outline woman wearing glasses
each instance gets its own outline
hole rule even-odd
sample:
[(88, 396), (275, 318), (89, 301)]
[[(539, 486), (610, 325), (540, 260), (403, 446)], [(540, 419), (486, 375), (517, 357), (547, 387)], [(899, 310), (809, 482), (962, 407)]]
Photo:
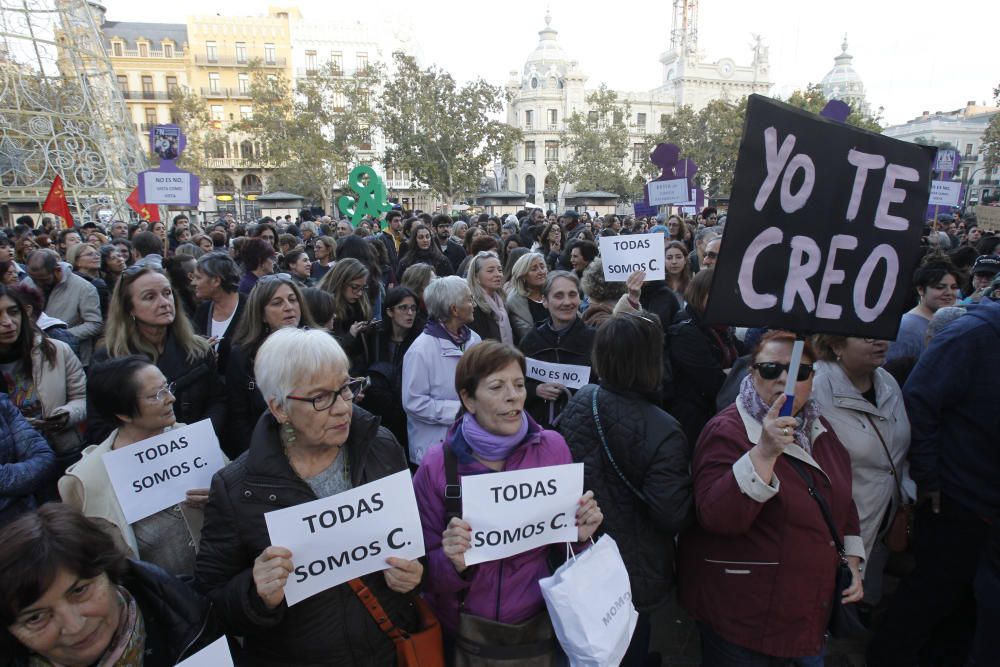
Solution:
[(369, 296), (369, 279), (370, 273), (367, 267), (357, 259), (348, 257), (340, 259), (324, 277), (320, 284), (320, 288), (333, 295), (336, 301), (336, 307), (332, 332), (350, 359), (350, 371), (360, 375), (367, 368), (372, 334), (377, 323)]
[[(176, 384), (174, 411), (179, 421), (189, 425), (210, 417), (215, 432), (221, 436), (226, 422), (225, 387), (216, 370), (214, 353), (207, 340), (197, 335), (166, 275), (156, 266), (139, 264), (125, 270), (112, 297), (106, 324), (105, 347), (94, 354), (94, 362), (138, 354), (155, 364), (168, 380)], [(113, 426), (96, 414), (88, 414), (88, 442), (100, 442), (108, 436)]]
[(226, 370), (226, 387), (228, 411), (227, 429), (221, 440), (226, 455), (234, 459), (247, 449), (253, 430), (259, 419), (268, 409), (254, 376), (254, 366), (259, 350), (267, 338), (274, 332), (284, 328), (316, 327), (303, 298), (301, 290), (287, 274), (273, 274), (262, 278), (250, 293), (237, 327)]
[[(289, 607), (284, 601), (284, 587), (293, 568), (293, 554), (281, 544), (271, 544), (263, 516), (267, 512), (331, 496), (406, 469), (405, 455), (388, 430), (379, 426), (378, 419), (354, 404), (366, 381), (349, 377), (347, 356), (333, 338), (323, 331), (286, 328), (272, 334), (259, 349), (254, 371), (269, 411), (257, 424), (247, 453), (213, 477), (196, 570), (196, 580), (213, 601), (228, 630), (244, 637), (242, 665), (395, 665), (395, 649), (346, 582)], [(414, 630), (418, 618), (407, 594), (419, 584), (424, 570), (420, 562), (388, 558), (387, 569), (361, 578), (397, 627)]]
[(888, 342), (867, 338), (819, 335), (813, 341), (822, 360), (817, 365), (813, 396), (851, 456), (853, 478), (852, 489), (859, 516), (861, 533), (867, 558), (864, 570), (865, 605), (876, 605), (882, 594), (882, 571), (889, 554), (881, 539), (891, 524), (891, 520), (902, 504), (915, 500), (915, 486), (909, 476), (907, 458), (910, 442), (910, 427), (901, 390), (893, 376), (881, 366), (885, 363)]
[(402, 402), (402, 369), (404, 356), (424, 327), (416, 327), (418, 308), (416, 295), (407, 287), (397, 287), (389, 290), (383, 303), (382, 319), (376, 330), (372, 352), (373, 358), (368, 370), (372, 383), (371, 389), (365, 393), (364, 407), (382, 418), (382, 424), (391, 431), (401, 445), (406, 449), (408, 441), (406, 430), (406, 417)]
[(102, 443), (85, 448), (81, 461), (69, 467), (59, 482), (59, 493), (65, 503), (89, 517), (99, 519), (115, 540), (124, 544), (134, 558), (153, 563), (174, 575), (193, 574), (197, 526), (201, 525), (201, 511), (208, 498), (208, 489), (190, 489), (185, 502), (163, 510), (129, 525), (125, 518), (102, 459), (109, 452), (123, 449), (172, 429), (178, 424), (174, 411), (175, 387), (156, 366), (140, 356), (126, 356), (98, 364), (91, 370), (88, 382), (88, 397), (96, 413), (107, 422), (114, 424), (114, 428)]
[[(851, 463), (848, 453), (811, 398), (815, 352), (807, 341), (795, 387), (791, 416), (780, 416), (795, 334), (772, 330), (763, 336), (751, 359), (751, 373), (744, 379), (736, 402), (707, 423), (695, 447), (692, 468), (697, 523), (684, 532), (679, 539), (678, 578), (681, 602), (700, 625), (703, 666), (720, 667), (736, 664), (765, 665), (770, 658), (790, 659), (801, 667), (823, 665), (824, 637), (832, 604), (855, 603), (862, 598), (860, 563), (865, 557), (857, 513), (851, 494)], [(840, 600), (833, 601), (836, 574), (840, 557), (818, 501), (811, 496), (810, 487), (825, 501), (854, 578)]]

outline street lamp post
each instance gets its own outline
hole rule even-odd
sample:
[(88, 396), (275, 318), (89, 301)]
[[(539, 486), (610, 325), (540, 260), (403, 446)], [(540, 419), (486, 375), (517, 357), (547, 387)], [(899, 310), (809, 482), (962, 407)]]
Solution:
[(971, 186), (974, 181), (974, 176), (978, 173), (985, 170), (987, 168), (984, 166), (974, 170), (971, 174), (966, 185), (966, 191), (963, 203), (963, 214), (967, 212), (968, 202), (969, 197), (971, 190)]

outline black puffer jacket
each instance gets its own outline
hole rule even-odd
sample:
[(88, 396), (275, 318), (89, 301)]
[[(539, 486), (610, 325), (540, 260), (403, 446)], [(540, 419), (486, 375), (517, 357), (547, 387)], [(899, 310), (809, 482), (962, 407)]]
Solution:
[[(175, 401), (173, 408), (177, 421), (186, 424), (192, 424), (207, 418), (211, 419), (214, 431), (221, 441), (224, 431), (227, 413), (225, 387), (217, 372), (214, 355), (210, 352), (203, 357), (192, 362), (188, 360), (186, 352), (168, 332), (163, 351), (155, 363), (168, 381), (176, 384), (174, 393)], [(86, 439), (91, 444), (102, 442), (116, 426), (102, 419), (88, 402), (88, 424)], [(109, 358), (106, 348), (101, 348), (93, 355), (91, 367)]]
[[(551, 363), (591, 366), (591, 357), (596, 330), (586, 325), (578, 316), (575, 321), (564, 334), (559, 335), (550, 327), (551, 320), (529, 332), (520, 343), (520, 349), (526, 357)], [(537, 395), (538, 381), (528, 378), (526, 382), (527, 395), (526, 409), (533, 418), (545, 428), (554, 429), (552, 421), (559, 416), (566, 404), (569, 397), (564, 393), (555, 401), (547, 401)], [(596, 381), (596, 377), (592, 370), (589, 381)]]
[[(221, 630), (213, 615), (208, 600), (197, 593), (179, 579), (148, 563), (130, 560), (121, 584), (133, 596), (142, 615), (146, 632), (145, 650), (143, 663), (144, 667), (170, 667), (198, 652), (221, 636)], [(20, 644), (13, 651), (10, 661), (0, 660), (0, 664), (10, 667), (28, 667), (29, 655)]]
[(253, 431), (259, 419), (267, 410), (267, 405), (260, 391), (256, 386), (251, 352), (239, 344), (233, 344), (230, 349), (227, 366), (225, 388), (227, 396), (228, 419), (226, 431), (220, 439), (223, 450), (230, 459), (234, 460), (249, 447)]
[(612, 536), (618, 544), (630, 578), (634, 604), (639, 611), (648, 611), (664, 601), (674, 582), (674, 537), (692, 517), (693, 499), (688, 446), (678, 422), (646, 397), (608, 387), (601, 387), (598, 396), (598, 412), (610, 452), (618, 468), (632, 486), (645, 495), (645, 502), (634, 494), (621, 479), (606, 455), (593, 418), (592, 399), (598, 385), (587, 385), (577, 392), (562, 413), (559, 430), (568, 443), (575, 462), (584, 462), (584, 488), (593, 490), (604, 515), (602, 530)]
[[(379, 628), (346, 583), (313, 596), (289, 608), (285, 602), (269, 611), (256, 593), (251, 571), (256, 557), (271, 544), (263, 515), (270, 511), (316, 500), (313, 490), (291, 468), (280, 441), (277, 421), (268, 413), (256, 425), (249, 450), (213, 477), (196, 566), (197, 583), (209, 595), (228, 633), (244, 637), (244, 657), (238, 664), (250, 667), (395, 666), (394, 645)], [(378, 418), (355, 406), (345, 450), (349, 458), (352, 484), (356, 487), (408, 468), (403, 452), (389, 431), (379, 426)], [(389, 591), (381, 571), (362, 578), (397, 626), (412, 630), (417, 624), (417, 615), (409, 597)]]

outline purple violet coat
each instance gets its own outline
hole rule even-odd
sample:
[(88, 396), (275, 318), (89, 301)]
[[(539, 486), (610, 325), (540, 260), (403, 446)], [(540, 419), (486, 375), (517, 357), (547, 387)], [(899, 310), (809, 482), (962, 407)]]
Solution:
[[(423, 579), (425, 596), (437, 615), (446, 633), (455, 634), (458, 624), (460, 591), (466, 590), (465, 613), (504, 623), (517, 624), (523, 623), (546, 608), (537, 581), (551, 574), (548, 558), (550, 547), (542, 547), (500, 560), (481, 563), (470, 567), (460, 576), (442, 549), (442, 534), (446, 526), (444, 497), (445, 479), (443, 446), (451, 446), (457, 455), (459, 477), (493, 472), (469, 455), (467, 445), (456, 423), (449, 430), (444, 442), (430, 448), (425, 454), (414, 480), (414, 487), (421, 518), (427, 559), (427, 570)], [(528, 415), (529, 428), (525, 439), (506, 460), (503, 470), (509, 471), (572, 463), (572, 457), (566, 442), (558, 432), (543, 429)]]

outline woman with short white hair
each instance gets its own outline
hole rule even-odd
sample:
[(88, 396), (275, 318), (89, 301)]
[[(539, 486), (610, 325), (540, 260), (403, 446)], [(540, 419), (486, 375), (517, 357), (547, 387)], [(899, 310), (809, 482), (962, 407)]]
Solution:
[[(213, 477), (196, 568), (196, 579), (212, 600), (226, 627), (244, 637), (242, 665), (353, 664), (382, 665), (395, 663), (395, 644), (379, 627), (347, 582), (319, 593), (293, 606), (285, 604), (285, 586), (293, 567), (293, 554), (282, 545), (272, 545), (263, 517), (267, 512), (325, 498), (407, 469), (400, 445), (375, 417), (353, 403), (367, 384), (367, 378), (349, 378), (347, 355), (326, 331), (285, 328), (272, 333), (257, 351), (253, 372), (269, 408), (256, 425), (248, 452)], [(395, 626), (412, 632), (420, 624), (409, 593), (419, 584), (424, 570), (420, 562), (389, 557), (386, 570), (362, 577), (363, 583), (377, 599)]]
[(455, 371), (464, 352), (482, 340), (469, 326), (473, 319), (474, 302), (471, 291), (465, 280), (455, 275), (433, 280), (424, 291), (424, 299), (428, 312), (428, 323), (404, 356), (402, 375), (402, 396), (408, 424), (409, 454), (412, 463), (419, 464), (426, 451), (443, 440), (459, 411), (461, 405), (454, 383)]

